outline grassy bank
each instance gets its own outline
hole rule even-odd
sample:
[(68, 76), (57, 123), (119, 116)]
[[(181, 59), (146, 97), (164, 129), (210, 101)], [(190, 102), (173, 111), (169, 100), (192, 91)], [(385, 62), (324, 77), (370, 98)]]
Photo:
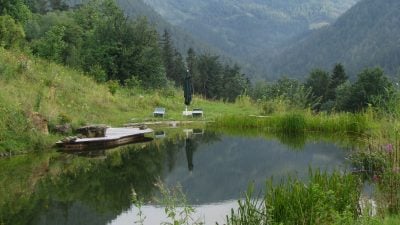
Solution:
[[(78, 71), (71, 69), (43, 60), (20, 53), (11, 52), (0, 48), (0, 153), (20, 153), (49, 147), (60, 136), (54, 135), (44, 135), (36, 131), (29, 116), (32, 112), (37, 112), (47, 120), (50, 131), (57, 125), (68, 123), (75, 127), (90, 124), (106, 124), (112, 126), (120, 126), (125, 123), (154, 120), (152, 113), (155, 107), (166, 107), (166, 113), (164, 120), (187, 120), (192, 118), (184, 118), (181, 113), (185, 109), (183, 91), (172, 88), (161, 90), (155, 90), (129, 89), (121, 87), (111, 90), (110, 84), (97, 84), (93, 79)], [(220, 101), (207, 101), (199, 96), (195, 96), (189, 109), (194, 108), (203, 108), (205, 117), (197, 120), (211, 120), (222, 115), (241, 115), (258, 114), (258, 108), (250, 103), (247, 98), (239, 99), (234, 105)]]
[[(74, 128), (89, 124), (106, 124), (112, 126), (120, 126), (126, 123), (157, 120), (151, 115), (155, 107), (166, 107), (166, 116), (161, 120), (188, 120), (193, 118), (183, 118), (184, 103), (183, 92), (172, 87), (161, 90), (144, 90), (140, 88), (124, 88), (105, 83), (99, 84), (81, 72), (33, 57), (0, 49), (0, 123), (0, 137), (2, 141), (0, 145), (0, 152), (28, 152), (33, 150), (46, 148), (60, 137), (56, 135), (43, 135), (36, 131), (28, 115), (37, 112), (47, 120), (51, 132), (57, 125), (68, 123)], [(206, 121), (216, 121), (210, 126), (232, 129), (250, 129), (265, 130), (287, 134), (297, 134), (304, 131), (312, 131), (328, 133), (362, 133), (374, 127), (370, 113), (356, 114), (345, 113), (337, 114), (314, 114), (306, 109), (294, 112), (278, 112), (266, 117), (255, 117), (262, 114), (262, 107), (255, 103), (245, 96), (237, 99), (235, 103), (226, 103), (222, 101), (208, 101), (199, 96), (195, 96), (189, 109), (196, 108), (202, 108), (204, 112), (204, 117), (195, 120)]]

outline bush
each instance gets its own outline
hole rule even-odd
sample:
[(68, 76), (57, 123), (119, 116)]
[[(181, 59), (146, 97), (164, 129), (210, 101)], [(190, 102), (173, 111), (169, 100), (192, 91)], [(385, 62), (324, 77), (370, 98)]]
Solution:
[(114, 80), (111, 80), (107, 82), (108, 88), (111, 94), (114, 95), (115, 95), (115, 94), (119, 87), (119, 85), (118, 81)]
[(25, 37), (25, 34), (23, 29), (21, 25), (14, 20), (11, 16), (6, 15), (4, 16), (0, 16), (0, 47), (9, 48), (15, 47), (19, 47), (22, 43)]

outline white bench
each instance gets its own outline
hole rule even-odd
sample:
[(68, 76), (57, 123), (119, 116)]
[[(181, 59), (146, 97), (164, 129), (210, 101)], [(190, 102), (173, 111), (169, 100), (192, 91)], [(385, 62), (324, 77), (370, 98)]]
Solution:
[(165, 113), (165, 108), (158, 107), (156, 108), (155, 109), (153, 113), (154, 117), (161, 116), (159, 117), (164, 117)]
[(193, 117), (200, 116), (198, 117), (203, 117), (203, 110), (199, 108), (195, 108), (194, 110), (193, 108), (192, 115)]

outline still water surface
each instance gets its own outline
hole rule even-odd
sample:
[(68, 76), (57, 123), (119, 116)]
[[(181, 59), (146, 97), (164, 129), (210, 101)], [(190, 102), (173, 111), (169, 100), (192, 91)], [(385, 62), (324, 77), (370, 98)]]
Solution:
[[(87, 156), (64, 154), (54, 154), (25, 159), (19, 158), (0, 161), (0, 170), (22, 168), (15, 165), (24, 160), (32, 164), (28, 168), (22, 167), (23, 171), (12, 172), (7, 170), (0, 178), (3, 186), (0, 190), (0, 196), (8, 196), (0, 201), (1, 207), (0, 224), (27, 224), (42, 225), (69, 224), (73, 225), (82, 224), (111, 224), (115, 225), (136, 224), (138, 211), (131, 202), (132, 187), (145, 202), (142, 210), (146, 217), (144, 224), (158, 224), (168, 221), (162, 208), (155, 201), (161, 196), (154, 185), (159, 179), (168, 187), (181, 186), (189, 203), (195, 206), (196, 210), (194, 217), (199, 218), (207, 224), (215, 224), (215, 221), (223, 222), (230, 209), (236, 207), (236, 202), (247, 188), (249, 183), (253, 182), (257, 190), (262, 190), (267, 179), (273, 177), (276, 182), (290, 174), (305, 179), (310, 167), (331, 171), (335, 169), (345, 170), (348, 151), (331, 142), (321, 141), (306, 141), (295, 148), (291, 145), (283, 144), (277, 140), (258, 137), (246, 137), (202, 130), (193, 133), (176, 130), (168, 130), (156, 134), (157, 138), (150, 143), (127, 146), (112, 150), (104, 151)], [(16, 191), (15, 187), (19, 184), (21, 190)]]

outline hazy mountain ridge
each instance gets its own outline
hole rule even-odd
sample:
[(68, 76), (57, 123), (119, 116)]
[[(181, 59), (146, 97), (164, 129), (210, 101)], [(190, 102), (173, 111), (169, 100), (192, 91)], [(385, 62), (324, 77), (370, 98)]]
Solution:
[(383, 1), (369, 0), (363, 0), (356, 5), (344, 14), (332, 25), (316, 31), (300, 40), (296, 41), (273, 57), (267, 58), (268, 53), (260, 55), (258, 59), (263, 61), (269, 74), (275, 77), (284, 74), (294, 77), (302, 78), (311, 70), (316, 67), (330, 70), (335, 63), (343, 63), (349, 74), (354, 77), (359, 71), (366, 67), (381, 66), (387, 74), (393, 76), (398, 74), (400, 70), (400, 1), (396, 0), (387, 0)]
[(219, 48), (228, 53), (244, 60), (248, 62), (248, 58), (263, 52), (264, 51), (274, 51), (276, 46), (302, 33), (314, 28), (331, 23), (341, 14), (358, 1), (356, 0), (329, 0), (325, 1), (313, 0), (270, 0), (266, 1), (256, 0), (208, 0), (204, 1), (188, 0), (143, 0), (151, 6), (168, 21), (175, 25), (179, 25), (191, 33), (197, 38)]

